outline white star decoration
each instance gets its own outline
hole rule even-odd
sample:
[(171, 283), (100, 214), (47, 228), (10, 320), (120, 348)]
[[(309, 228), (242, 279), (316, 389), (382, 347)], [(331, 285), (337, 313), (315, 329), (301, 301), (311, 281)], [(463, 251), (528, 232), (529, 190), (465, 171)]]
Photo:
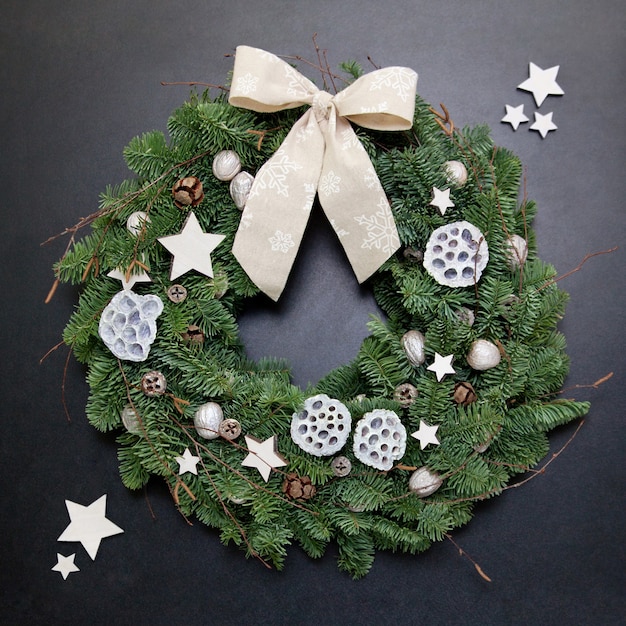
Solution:
[(514, 130), (518, 128), (521, 123), (529, 122), (529, 119), (523, 112), (524, 105), (522, 104), (516, 107), (507, 104), (505, 106), (506, 110), (506, 114), (501, 120), (501, 122), (510, 123)]
[(537, 130), (541, 135), (544, 139), (549, 132), (558, 128), (553, 122), (552, 119), (553, 112), (548, 113), (544, 115), (535, 112), (534, 115), (535, 119), (534, 123), (530, 126), (530, 130)]
[(75, 553), (68, 556), (65, 556), (57, 552), (57, 563), (50, 569), (53, 571), (58, 571), (62, 576), (64, 580), (68, 577), (70, 573), (80, 571), (78, 567), (74, 564)]
[(179, 475), (182, 475), (188, 472), (197, 475), (197, 464), (200, 460), (200, 457), (192, 455), (188, 447), (184, 452), (182, 457), (180, 456), (174, 458), (179, 465)]
[(210, 254), (226, 236), (206, 233), (202, 229), (195, 214), (191, 212), (188, 217), (181, 232), (177, 234), (158, 238), (159, 242), (174, 256), (171, 269), (170, 280), (175, 279), (192, 269), (212, 278), (213, 272)]
[(441, 190), (435, 187), (432, 188), (433, 199), (430, 203), (430, 205), (437, 207), (442, 215), (445, 215), (446, 209), (450, 208), (455, 206), (454, 202), (450, 199), (450, 189)]
[(255, 437), (246, 435), (245, 438), (249, 453), (242, 462), (243, 466), (258, 468), (258, 470), (266, 483), (269, 478), (272, 469), (287, 465), (287, 460), (277, 451), (276, 434), (262, 442)]
[(434, 363), (427, 367), (427, 370), (435, 372), (437, 377), (437, 381), (441, 381), (446, 374), (452, 374), (456, 373), (452, 366), (453, 355), (443, 356), (436, 352), (435, 353), (435, 359)]
[(128, 281), (127, 282), (125, 273), (119, 269), (116, 269), (109, 272), (107, 276), (121, 281), (122, 287), (125, 290), (132, 290), (132, 289), (136, 283), (152, 282), (150, 277), (144, 270), (139, 273), (131, 273)]
[(106, 503), (106, 493), (87, 507), (67, 500), (65, 501), (71, 522), (59, 537), (57, 541), (80, 542), (94, 561), (101, 541), (104, 538), (125, 532), (105, 517)]
[(529, 68), (529, 73), (530, 77), (519, 85), (518, 89), (532, 92), (533, 96), (539, 108), (548, 95), (563, 95), (564, 93), (560, 86), (556, 82), (556, 78), (559, 70), (559, 66), (555, 66), (544, 70), (530, 61)]
[(420, 420), (419, 430), (415, 432), (410, 435), (420, 441), (420, 448), (423, 450), (429, 444), (439, 445), (439, 441), (435, 434), (439, 427), (438, 425), (434, 426), (427, 425), (424, 421)]

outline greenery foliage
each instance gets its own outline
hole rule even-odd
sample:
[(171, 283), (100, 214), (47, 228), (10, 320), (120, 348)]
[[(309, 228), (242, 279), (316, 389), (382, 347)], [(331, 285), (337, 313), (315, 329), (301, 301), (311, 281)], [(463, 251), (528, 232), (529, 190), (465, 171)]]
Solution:
[[(519, 195), (522, 164), (510, 151), (494, 146), (487, 127), (451, 131), (425, 102), (417, 98), (413, 129), (398, 134), (357, 130), (371, 157), (392, 206), (403, 247), (422, 251), (434, 228), (462, 219), (477, 225), (488, 241), (490, 262), (475, 286), (454, 289), (437, 284), (414, 257), (398, 252), (370, 281), (386, 320), (373, 318), (356, 360), (328, 373), (313, 389), (301, 390), (291, 383), (287, 364), (269, 359), (252, 363), (238, 335), (237, 315), (256, 289), (230, 252), (240, 215), (230, 197), (227, 184), (212, 176), (212, 157), (223, 148), (238, 152), (245, 170), (253, 173), (275, 152), (301, 110), (265, 115), (231, 107), (224, 95), (194, 94), (168, 120), (169, 139), (157, 131), (132, 139), (123, 154), (135, 177), (104, 192), (90, 233), (75, 243), (54, 268), (61, 281), (83, 285), (78, 305), (64, 332), (64, 340), (88, 369), (88, 419), (99, 431), (117, 431), (122, 482), (130, 489), (141, 489), (153, 474), (164, 477), (181, 512), (219, 530), (220, 539), (280, 568), (291, 543), (299, 544), (314, 559), (321, 556), (330, 542), (336, 542), (339, 567), (357, 578), (369, 571), (377, 548), (418, 553), (472, 517), (474, 502), (501, 493), (512, 476), (533, 467), (548, 451), (546, 432), (587, 412), (589, 404), (557, 398), (568, 370), (565, 341), (557, 329), (568, 296), (554, 284), (555, 269), (537, 258), (531, 222), (536, 206)], [(440, 445), (424, 449), (410, 436), (402, 463), (386, 473), (361, 464), (352, 453), (351, 438), (342, 453), (352, 461), (352, 472), (344, 478), (334, 476), (329, 459), (306, 455), (289, 437), (291, 417), (313, 393), (326, 393), (348, 405), (354, 422), (373, 407), (396, 410), (410, 434), (422, 420), (439, 427)], [(164, 303), (156, 340), (146, 362), (118, 361), (97, 336), (99, 316), (120, 285), (106, 275), (112, 268), (130, 269), (138, 261), (146, 265), (153, 283), (136, 284), (135, 291), (159, 295)], [(205, 198), (194, 210), (204, 230), (227, 237), (213, 252), (214, 280), (190, 271), (178, 280), (188, 291), (188, 299), (176, 304), (166, 298), (171, 257), (156, 238), (179, 232), (187, 214), (174, 206), (170, 190), (177, 180), (192, 175), (202, 180)], [(290, 463), (263, 482), (255, 469), (240, 465), (247, 451), (241, 441), (200, 439), (192, 425), (196, 408), (209, 400), (221, 404), (225, 418), (237, 418), (244, 432), (262, 440), (277, 434), (279, 450)], [(448, 187), (444, 163), (452, 158), (464, 162), (470, 175), (465, 186), (453, 188), (454, 207), (441, 216), (430, 204), (432, 187)], [(482, 372), (471, 370), (464, 357), (475, 339), (488, 339), (500, 347), (503, 357), (498, 367)], [(423, 465), (441, 475), (443, 486), (423, 500), (407, 489), (410, 473)], [(318, 493), (306, 502), (288, 500), (280, 490), (286, 471), (310, 477)], [(402, 335), (413, 328), (426, 335), (426, 363), (417, 367), (410, 364), (401, 345)], [(169, 391), (161, 397), (146, 397), (139, 386), (143, 373), (158, 369), (166, 376)], [(507, 238), (519, 234), (529, 242), (528, 260), (515, 270), (507, 263)], [(453, 354), (456, 373), (439, 382), (427, 368), (435, 353)], [(177, 457), (187, 448), (202, 458), (198, 474), (178, 475)], [(478, 400), (465, 408), (451, 398), (456, 381), (470, 382)], [(407, 409), (394, 400), (394, 387), (409, 381), (420, 393)], [(119, 414), (131, 404), (143, 424), (140, 436), (125, 431)], [(151, 221), (136, 238), (126, 230), (126, 219), (135, 211), (146, 211)], [(200, 327), (207, 339), (201, 346), (183, 342), (182, 335), (190, 324)], [(459, 319), (459, 310), (469, 308), (476, 318), (473, 326)], [(354, 78), (361, 68), (353, 61), (342, 66)]]

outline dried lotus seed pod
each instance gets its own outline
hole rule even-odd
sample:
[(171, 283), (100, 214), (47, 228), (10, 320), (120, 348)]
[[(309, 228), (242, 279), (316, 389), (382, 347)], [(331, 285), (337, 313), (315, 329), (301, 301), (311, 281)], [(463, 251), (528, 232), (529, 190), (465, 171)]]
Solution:
[(330, 456), (339, 451), (346, 443), (351, 427), (351, 416), (346, 406), (336, 399), (332, 399), (323, 393), (305, 399), (303, 410), (293, 414), (291, 425), (291, 439), (304, 451), (315, 456)]
[(462, 187), (467, 181), (468, 175), (467, 170), (464, 164), (457, 160), (451, 160), (444, 163), (444, 169), (446, 173), (448, 181), (458, 187)]
[(239, 210), (243, 210), (247, 201), (254, 179), (252, 175), (244, 171), (240, 171), (231, 181), (229, 191), (232, 198), (236, 206)]
[(404, 454), (406, 446), (406, 429), (395, 412), (383, 409), (376, 409), (365, 414), (355, 427), (353, 451), (358, 460), (369, 466), (386, 471), (392, 468), (394, 461), (399, 460)]
[(241, 169), (241, 162), (237, 153), (231, 150), (224, 150), (217, 153), (213, 160), (212, 167), (213, 174), (220, 180), (225, 181), (230, 181), (238, 174)]
[(425, 344), (425, 338), (423, 334), (416, 330), (411, 330), (403, 335), (401, 342), (406, 354), (407, 358), (412, 365), (418, 366), (425, 362), (425, 354), (424, 350)]
[(513, 270), (520, 268), (526, 261), (528, 250), (528, 246), (526, 240), (522, 237), (513, 233), (507, 241), (507, 264), (510, 269)]
[(218, 438), (220, 425), (223, 419), (223, 413), (219, 404), (214, 402), (207, 402), (198, 408), (194, 416), (194, 425), (199, 435), (204, 438), (210, 440)]
[(495, 367), (500, 363), (501, 357), (500, 352), (497, 346), (491, 342), (486, 340), (481, 339), (473, 342), (467, 357), (468, 364), (475, 370), (482, 371)]
[(428, 469), (427, 467), (421, 467), (413, 472), (409, 480), (409, 490), (421, 498), (427, 497), (439, 489), (443, 482), (438, 473)]
[(465, 287), (473, 285), (478, 282), (487, 264), (489, 257), (487, 242), (479, 229), (466, 221), (459, 221), (442, 226), (433, 232), (427, 244), (424, 256), (424, 266), (428, 273), (440, 284), (451, 287)]

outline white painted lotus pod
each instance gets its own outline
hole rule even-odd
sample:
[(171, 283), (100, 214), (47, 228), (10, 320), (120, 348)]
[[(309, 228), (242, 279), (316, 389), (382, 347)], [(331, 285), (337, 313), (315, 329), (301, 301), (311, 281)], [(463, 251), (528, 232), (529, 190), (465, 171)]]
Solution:
[(157, 331), (156, 320), (163, 310), (163, 303), (159, 297), (153, 294), (139, 295), (127, 289), (116, 294), (104, 310), (99, 321), (99, 334), (105, 344), (114, 355), (119, 359), (137, 362), (146, 360)]
[(225, 181), (230, 181), (241, 171), (241, 162), (237, 153), (231, 150), (224, 150), (217, 153), (213, 160), (212, 167), (213, 174), (220, 180)]
[(424, 266), (428, 273), (440, 284), (451, 287), (465, 287), (473, 285), (478, 282), (489, 259), (488, 247), (484, 236), (478, 228), (465, 220), (444, 225), (433, 232), (427, 244), (424, 256)]
[(194, 417), (194, 425), (199, 436), (211, 440), (219, 437), (219, 426), (223, 419), (223, 413), (220, 405), (215, 402), (207, 402), (199, 407), (196, 411)]
[(122, 410), (121, 415), (122, 422), (127, 431), (132, 434), (139, 435), (142, 433), (142, 429), (140, 420), (137, 411), (129, 405)]
[(446, 173), (448, 181), (458, 187), (462, 187), (467, 182), (468, 174), (467, 170), (464, 164), (457, 160), (451, 160), (444, 163), (444, 169)]
[(508, 267), (512, 270), (518, 269), (526, 261), (528, 250), (528, 246), (526, 240), (522, 237), (513, 233), (507, 241), (507, 250), (506, 255)]
[(495, 367), (500, 363), (501, 357), (500, 351), (496, 345), (486, 340), (480, 339), (473, 342), (467, 357), (468, 364), (475, 370), (482, 371)]
[(315, 456), (330, 456), (339, 451), (346, 443), (351, 427), (351, 416), (346, 406), (338, 400), (329, 398), (326, 394), (319, 394), (305, 399), (303, 410), (293, 414), (291, 425), (291, 439), (304, 451)]
[(421, 498), (427, 497), (439, 489), (443, 482), (443, 481), (437, 472), (430, 470), (424, 466), (414, 471), (409, 480), (409, 490)]
[(365, 414), (355, 427), (354, 432), (354, 438), (353, 451), (358, 460), (367, 465), (385, 471), (390, 470), (395, 460), (399, 460), (404, 454), (406, 446), (406, 429), (395, 412), (384, 409), (376, 409)]
[(416, 367), (425, 362), (425, 336), (419, 331), (415, 330), (411, 330), (402, 335), (401, 342), (409, 362)]
[(128, 218), (126, 224), (126, 228), (132, 235), (136, 237), (149, 222), (150, 224), (150, 219), (147, 213), (142, 211), (136, 211), (131, 214)]
[(254, 179), (252, 175), (245, 171), (241, 171), (232, 179), (229, 188), (230, 194), (235, 204), (239, 210), (243, 210), (247, 201)]

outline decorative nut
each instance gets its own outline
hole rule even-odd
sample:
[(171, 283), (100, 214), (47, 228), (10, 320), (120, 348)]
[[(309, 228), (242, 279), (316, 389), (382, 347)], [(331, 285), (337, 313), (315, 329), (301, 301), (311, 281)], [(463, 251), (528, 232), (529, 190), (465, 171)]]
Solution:
[(403, 257), (410, 261), (419, 262), (423, 262), (423, 251), (419, 250), (412, 247), (407, 247), (403, 252)]
[(129, 232), (134, 236), (138, 236), (142, 230), (150, 221), (148, 214), (142, 211), (136, 211), (129, 216), (126, 223), (126, 227)]
[(512, 270), (520, 268), (526, 261), (528, 250), (528, 246), (526, 240), (522, 237), (513, 233), (507, 241), (507, 249), (506, 258), (508, 267)]
[(229, 418), (220, 422), (218, 429), (218, 432), (220, 436), (227, 440), (232, 441), (238, 438), (241, 433), (242, 429), (240, 424), (237, 419)]
[(254, 179), (252, 175), (247, 172), (241, 171), (232, 180), (229, 188), (230, 194), (236, 206), (239, 210), (243, 210), (247, 201)]
[(410, 363), (415, 366), (421, 365), (425, 360), (425, 354), (424, 350), (425, 342), (425, 338), (423, 334), (416, 330), (411, 330), (403, 335), (401, 342), (407, 357)]
[(495, 367), (500, 363), (501, 357), (498, 347), (494, 344), (486, 340), (481, 339), (473, 342), (467, 357), (468, 364), (475, 370), (483, 371)]
[(204, 195), (201, 181), (195, 177), (187, 177), (179, 180), (172, 188), (172, 193), (174, 200), (174, 204), (180, 209), (197, 206), (203, 199)]
[(238, 155), (233, 150), (223, 150), (215, 155), (212, 165), (212, 171), (216, 178), (223, 181), (230, 181), (238, 174), (241, 169), (241, 162)]
[(424, 466), (414, 471), (409, 480), (409, 490), (421, 498), (427, 497), (439, 489), (443, 482), (438, 473), (430, 470)]
[(187, 291), (185, 287), (178, 284), (174, 284), (169, 287), (167, 291), (167, 295), (170, 301), (177, 303), (181, 302), (185, 300), (187, 296)]
[(189, 325), (187, 331), (182, 334), (182, 338), (185, 343), (192, 344), (202, 344), (205, 339), (205, 334), (198, 326), (194, 325)]
[(418, 394), (418, 391), (416, 387), (410, 383), (404, 383), (397, 386), (394, 391), (394, 398), (401, 406), (405, 408), (411, 405), (414, 401)]
[(143, 375), (141, 382), (141, 387), (144, 394), (149, 397), (162, 396), (165, 392), (167, 387), (166, 378), (161, 372), (155, 371), (151, 371)]
[(141, 422), (138, 414), (136, 410), (129, 405), (124, 408), (121, 413), (121, 418), (124, 426), (129, 433), (137, 435), (141, 434), (142, 432)]
[(455, 313), (460, 322), (467, 324), (469, 326), (473, 326), (475, 320), (475, 316), (473, 312), (469, 308), (465, 307), (460, 307)]
[(468, 175), (466, 167), (462, 162), (455, 160), (451, 160), (444, 163), (444, 168), (448, 181), (458, 187), (462, 187), (467, 181)]
[(348, 475), (351, 471), (352, 467), (351, 462), (347, 457), (343, 456), (336, 456), (331, 462), (331, 467), (335, 476), (339, 477), (343, 477)]
[(219, 430), (223, 417), (223, 413), (219, 404), (214, 402), (207, 402), (198, 408), (194, 416), (194, 424), (197, 431), (200, 436), (208, 440), (216, 439), (220, 434)]
[(453, 398), (456, 403), (463, 406), (467, 406), (478, 400), (473, 386), (469, 382), (463, 381), (455, 384), (453, 395)]

